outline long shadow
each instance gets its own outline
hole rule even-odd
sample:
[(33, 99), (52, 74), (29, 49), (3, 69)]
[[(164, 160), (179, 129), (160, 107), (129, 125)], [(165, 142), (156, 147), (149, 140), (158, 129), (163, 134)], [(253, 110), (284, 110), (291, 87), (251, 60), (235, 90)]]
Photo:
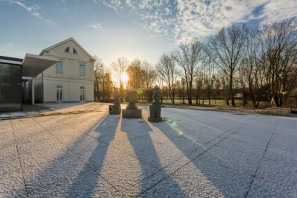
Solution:
[[(99, 173), (104, 161), (107, 151), (109, 143), (113, 140), (119, 120), (119, 116), (112, 116), (110, 115), (99, 124), (94, 131), (93, 137), (97, 139), (101, 142), (103, 142), (107, 145), (103, 145), (98, 142), (98, 145), (87, 160), (85, 165), (82, 169), (80, 173), (76, 178), (69, 189), (68, 193), (68, 197), (76, 197), (77, 193), (81, 194), (83, 191), (82, 197), (92, 197), (96, 186), (98, 183)], [(90, 170), (91, 170), (91, 174), (84, 174)]]
[(28, 167), (25, 171), (30, 176), (26, 180), (26, 189), (28, 196), (47, 197), (92, 197), (95, 190), (96, 186), (102, 178), (100, 178), (99, 171), (103, 163), (109, 144), (114, 138), (118, 121), (119, 123), (119, 116), (107, 116), (105, 119), (101, 120), (99, 125), (95, 129), (94, 131), (85, 132), (74, 142), (63, 151), (63, 153), (47, 162), (34, 167)]
[[(168, 173), (164, 170), (157, 152), (155, 147), (156, 147), (151, 138), (150, 133), (154, 133), (150, 126), (142, 119), (122, 119), (121, 131), (127, 133), (127, 137), (140, 164), (142, 173), (141, 177), (140, 186), (138, 186), (138, 196), (143, 196), (142, 193), (146, 192), (157, 184), (165, 178), (167, 178), (171, 190), (174, 189), (174, 191), (168, 191), (166, 189), (162, 189), (168, 192), (167, 193), (167, 196), (178, 197), (186, 197), (186, 196), (178, 184), (174, 180), (170, 178)], [(149, 196), (157, 197), (158, 195), (153, 192)], [(138, 183), (134, 185), (140, 185)]]
[[(236, 164), (233, 168), (232, 163), (227, 162), (222, 158), (218, 155), (213, 154), (208, 152), (214, 145), (205, 143), (201, 143), (194, 141), (198, 137), (191, 138), (191, 134), (193, 134), (193, 132), (188, 133), (184, 131), (182, 126), (176, 128), (176, 124), (171, 122), (156, 123), (158, 124), (153, 123), (151, 124), (155, 127), (169, 139), (176, 147), (178, 149), (189, 159), (192, 165), (196, 166), (197, 170), (203, 174), (212, 184), (217, 190), (225, 196), (230, 197), (244, 197), (244, 196), (248, 190), (249, 182), (250, 184), (251, 179), (250, 175), (246, 172), (242, 171), (242, 172), (237, 169)], [(202, 127), (204, 132), (200, 134), (207, 136), (207, 132), (212, 130), (220, 130), (212, 126), (211, 128)], [(187, 169), (187, 164), (185, 164), (175, 170), (178, 171), (182, 168)], [(227, 135), (232, 133), (232, 131), (224, 131), (224, 134)], [(232, 155), (231, 150), (228, 155)]]

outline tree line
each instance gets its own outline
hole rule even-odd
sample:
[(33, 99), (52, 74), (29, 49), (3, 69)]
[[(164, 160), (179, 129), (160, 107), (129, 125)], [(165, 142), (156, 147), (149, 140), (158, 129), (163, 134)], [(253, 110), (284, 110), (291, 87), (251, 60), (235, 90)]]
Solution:
[[(254, 107), (258, 107), (261, 100), (274, 104), (279, 107), (285, 104), (290, 97), (297, 94), (297, 22), (295, 17), (278, 22), (274, 22), (256, 27), (249, 27), (245, 24), (237, 24), (227, 28), (223, 28), (216, 34), (202, 41), (195, 38), (186, 43), (182, 43), (173, 51), (162, 55), (156, 65), (136, 59), (130, 62), (124, 58), (120, 58), (116, 61), (112, 63), (112, 69), (117, 75), (120, 82), (120, 88), (121, 97), (124, 98), (124, 88), (122, 78), (123, 73), (126, 72), (129, 77), (126, 88), (143, 88), (144, 92), (141, 96), (149, 102), (152, 88), (154, 84), (158, 84), (162, 90), (163, 98), (168, 98), (174, 105), (177, 99), (183, 103), (193, 104), (194, 100), (196, 104), (200, 104), (201, 100), (207, 100), (210, 106), (212, 99), (223, 99), (227, 105), (235, 106), (235, 99), (239, 97), (242, 101), (242, 105), (246, 105), (250, 100)], [(112, 94), (113, 84), (111, 80), (111, 71), (106, 70), (100, 59), (96, 59), (95, 70), (95, 96), (97, 100), (109, 100)]]

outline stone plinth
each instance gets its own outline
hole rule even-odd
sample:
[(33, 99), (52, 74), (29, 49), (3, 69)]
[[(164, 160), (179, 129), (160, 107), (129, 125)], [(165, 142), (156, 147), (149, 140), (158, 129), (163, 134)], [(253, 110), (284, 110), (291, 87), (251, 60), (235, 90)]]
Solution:
[(124, 109), (122, 110), (123, 114), (123, 118), (141, 118), (142, 116), (142, 110), (140, 109), (132, 109), (134, 110), (128, 109)]
[(154, 118), (148, 117), (148, 121), (151, 122), (162, 122), (162, 120), (163, 122), (162, 117), (158, 118)]
[(156, 85), (153, 90), (153, 104), (149, 106), (150, 110), (150, 117), (148, 117), (148, 121), (153, 122), (162, 122), (161, 111), (161, 103), (160, 101), (161, 97), (160, 88)]
[(126, 99), (129, 103), (126, 108), (122, 110), (122, 114), (123, 118), (141, 118), (142, 116), (142, 110), (137, 107), (136, 103), (138, 100), (138, 95), (136, 91), (134, 90), (129, 90), (128, 94), (127, 92), (127, 97)]
[(116, 106), (114, 103), (113, 105), (109, 105), (109, 114), (114, 115), (119, 115), (121, 112), (121, 108), (120, 104), (116, 104)]
[(119, 97), (120, 99), (118, 92), (115, 92), (115, 99), (113, 105), (109, 105), (109, 114), (114, 115), (119, 115), (121, 112), (120, 100)]

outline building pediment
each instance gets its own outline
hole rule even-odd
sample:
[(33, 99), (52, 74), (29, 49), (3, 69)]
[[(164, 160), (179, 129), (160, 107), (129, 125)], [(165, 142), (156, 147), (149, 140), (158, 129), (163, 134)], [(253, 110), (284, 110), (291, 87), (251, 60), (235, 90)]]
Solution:
[(94, 61), (93, 57), (77, 42), (72, 37), (70, 38), (65, 40), (49, 47), (41, 51), (40, 55), (50, 56), (54, 56), (67, 58), (72, 59), (78, 59), (83, 60), (81, 59), (87, 60), (91, 62)]

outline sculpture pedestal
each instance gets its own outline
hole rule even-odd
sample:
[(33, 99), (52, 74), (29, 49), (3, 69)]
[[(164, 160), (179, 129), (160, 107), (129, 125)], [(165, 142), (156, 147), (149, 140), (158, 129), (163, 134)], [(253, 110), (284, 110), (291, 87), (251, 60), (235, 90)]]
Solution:
[(125, 118), (141, 118), (142, 116), (142, 109), (122, 109), (122, 117)]
[(148, 121), (153, 122), (162, 122), (161, 111), (161, 106), (160, 99), (161, 97), (160, 92), (160, 88), (156, 85), (154, 88), (153, 93), (153, 97), (154, 101), (152, 105), (149, 106), (150, 112), (150, 117), (148, 117)]
[(120, 105), (114, 105), (116, 104), (112, 105), (109, 105), (109, 114), (114, 115), (119, 115), (121, 113), (121, 109)]
[(109, 114), (114, 115), (119, 115), (121, 112), (120, 98), (119, 94), (117, 90), (115, 90), (114, 95), (114, 99), (115, 97), (113, 104), (114, 105), (109, 105)]
[(162, 122), (162, 117), (160, 116), (161, 114), (161, 104), (154, 104), (149, 106), (150, 112), (150, 117), (148, 117), (148, 121), (153, 122)]
[(129, 90), (128, 94), (127, 92), (127, 97), (126, 99), (129, 103), (126, 108), (127, 109), (122, 109), (122, 117), (125, 118), (141, 118), (142, 116), (142, 110), (137, 108), (136, 102), (138, 101), (138, 96), (135, 90)]
[(155, 118), (148, 117), (148, 121), (153, 122), (162, 122), (163, 121), (162, 118), (163, 117)]

